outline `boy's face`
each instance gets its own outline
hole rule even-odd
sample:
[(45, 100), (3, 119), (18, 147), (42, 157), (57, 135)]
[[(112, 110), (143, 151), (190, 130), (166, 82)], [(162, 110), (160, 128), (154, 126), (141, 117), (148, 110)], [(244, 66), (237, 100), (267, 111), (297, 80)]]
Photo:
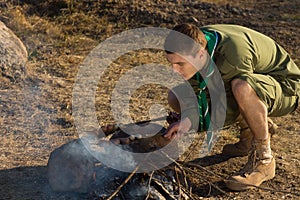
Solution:
[(198, 70), (188, 61), (186, 60), (194, 60), (196, 59), (192, 56), (185, 56), (183, 57), (175, 53), (166, 54), (166, 59), (171, 63), (173, 71), (178, 74), (182, 76), (185, 80), (188, 80), (194, 76)]

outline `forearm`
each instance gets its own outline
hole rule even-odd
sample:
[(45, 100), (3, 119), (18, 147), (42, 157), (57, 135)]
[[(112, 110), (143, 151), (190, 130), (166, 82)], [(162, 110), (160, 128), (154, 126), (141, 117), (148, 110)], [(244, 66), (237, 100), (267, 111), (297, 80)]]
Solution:
[(189, 118), (192, 124), (191, 130), (192, 129), (197, 130), (198, 128), (199, 120), (199, 116), (198, 103), (196, 95), (192, 88), (187, 84), (181, 84), (172, 89), (172, 93), (174, 93), (180, 105), (181, 120), (182, 119)]

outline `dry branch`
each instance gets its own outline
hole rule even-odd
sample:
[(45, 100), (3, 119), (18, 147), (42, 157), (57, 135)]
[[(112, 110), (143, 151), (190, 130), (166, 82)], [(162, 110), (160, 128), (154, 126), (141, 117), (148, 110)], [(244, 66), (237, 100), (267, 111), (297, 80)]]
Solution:
[(194, 163), (185, 163), (182, 165), (187, 166), (195, 167), (199, 168), (204, 171), (209, 173), (210, 174), (218, 177), (219, 178), (223, 179), (223, 180), (225, 179), (221, 176), (209, 170), (208, 170), (202, 166), (198, 164)]
[[(208, 183), (216, 189), (222, 193), (228, 196), (231, 196), (229, 195), (223, 190), (216, 185), (212, 183), (206, 179), (203, 178), (201, 174), (200, 174), (196, 171), (192, 170), (188, 168), (184, 168), (184, 166), (170, 157), (165, 153), (163, 152), (165, 156), (169, 159), (171, 159), (173, 163), (175, 163), (178, 167), (184, 171), (185, 170), (186, 170), (194, 174), (198, 175), (198, 177)], [(206, 172), (208, 172), (213, 175), (217, 175), (216, 174), (202, 167), (201, 168), (201, 169), (205, 169)], [(220, 177), (219, 175), (216, 176)], [(199, 168), (199, 165), (198, 166)], [(222, 179), (223, 181), (223, 178)]]
[(145, 200), (149, 200), (148, 199), (150, 195), (150, 191), (151, 183), (154, 172), (155, 171), (151, 172), (150, 176), (149, 174), (148, 188), (147, 195), (145, 199)]
[(155, 188), (167, 199), (172, 200), (176, 200), (176, 199), (173, 195), (172, 196), (169, 192), (158, 180), (154, 179), (152, 179), (152, 182)]
[(186, 170), (196, 175), (198, 175), (199, 178), (203, 180), (216, 189), (222, 193), (228, 196), (231, 196), (229, 195), (223, 190), (216, 185), (206, 179), (203, 178), (202, 174), (199, 174), (199, 172), (193, 170), (188, 168), (185, 168)]
[(174, 169), (176, 181), (177, 183), (179, 196), (179, 200), (181, 199), (181, 193), (182, 189), (181, 191), (181, 186), (178, 173), (176, 169), (176, 165)]

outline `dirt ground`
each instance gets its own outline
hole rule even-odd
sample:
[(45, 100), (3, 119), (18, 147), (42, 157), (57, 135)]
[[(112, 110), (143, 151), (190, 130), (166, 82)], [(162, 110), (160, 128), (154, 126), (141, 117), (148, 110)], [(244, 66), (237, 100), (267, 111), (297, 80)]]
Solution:
[[(300, 65), (300, 2), (296, 0), (285, 1), (281, 0), (214, 0), (192, 1), (176, 0), (172, 1), (160, 0), (129, 1), (117, 0), (104, 0), (100, 1), (84, 0), (13, 0), (9, 1), (0, 0), (0, 18), (23, 42), (27, 48), (29, 56), (23, 80), (13, 82), (4, 76), (0, 76), (0, 199), (94, 199), (87, 195), (76, 195), (72, 193), (55, 193), (51, 191), (46, 176), (46, 166), (50, 154), (54, 149), (71, 140), (78, 137), (72, 114), (72, 89), (80, 65), (89, 52), (101, 42), (113, 35), (129, 29), (154, 26), (159, 27), (172, 28), (176, 23), (189, 22), (200, 26), (209, 24), (222, 23), (229, 23), (242, 25), (252, 28), (268, 35), (274, 39), (287, 50), (298, 65)], [(270, 181), (263, 183), (261, 188), (240, 192), (233, 192), (225, 188), (223, 180), (234, 172), (240, 169), (246, 163), (246, 157), (226, 159), (219, 155), (223, 145), (237, 141), (237, 130), (235, 126), (223, 131), (222, 135), (210, 155), (204, 158), (198, 159), (195, 149), (189, 161), (202, 166), (211, 173), (195, 167), (199, 174), (189, 174), (191, 181), (191, 187), (196, 199), (300, 199), (300, 108), (295, 113), (273, 119), (279, 127), (276, 135), (272, 136), (272, 147), (277, 163), (276, 177)], [(98, 84), (95, 105), (100, 126), (114, 122), (111, 112), (110, 95), (118, 79), (124, 72), (132, 67), (153, 62), (165, 63), (162, 57), (154, 52), (137, 52), (120, 57), (109, 69)], [(165, 88), (154, 86), (139, 89), (131, 98), (130, 113), (135, 121), (148, 119), (148, 109), (154, 102), (167, 106)], [(223, 190), (216, 189), (215, 185)]]

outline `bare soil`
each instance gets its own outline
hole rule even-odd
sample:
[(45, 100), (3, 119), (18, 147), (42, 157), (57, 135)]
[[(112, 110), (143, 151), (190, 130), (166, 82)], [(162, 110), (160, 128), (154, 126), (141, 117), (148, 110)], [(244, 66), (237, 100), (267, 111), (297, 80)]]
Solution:
[[(112, 0), (93, 1), (89, 0), (78, 1), (74, 0), (14, 0), (10, 1), (0, 0), (0, 18), (24, 43), (29, 53), (28, 62), (22, 80), (14, 82), (4, 76), (0, 76), (0, 199), (96, 199), (88, 195), (69, 193), (55, 193), (50, 189), (46, 175), (46, 167), (49, 156), (53, 150), (78, 136), (72, 115), (72, 89), (80, 65), (89, 52), (101, 42), (113, 35), (129, 29), (149, 26), (171, 28), (177, 23), (190, 22), (200, 26), (217, 23), (230, 23), (242, 25), (252, 28), (272, 37), (287, 50), (298, 65), (300, 65), (300, 2), (296, 0), (261, 0), (233, 0), (175, 1), (157, 0), (134, 1)], [(188, 174), (192, 191), (198, 199), (300, 199), (300, 108), (293, 113), (273, 119), (279, 127), (277, 133), (272, 138), (272, 147), (277, 163), (276, 177), (270, 181), (263, 183), (262, 187), (242, 192), (234, 192), (226, 189), (223, 180), (244, 165), (248, 158), (225, 158), (219, 155), (224, 144), (238, 141), (236, 125), (221, 132), (222, 136), (209, 156), (199, 159), (197, 149), (195, 147), (188, 161), (202, 166), (211, 173), (195, 167), (197, 174)], [(142, 51), (122, 56), (107, 71), (98, 85), (95, 105), (100, 126), (115, 122), (111, 113), (110, 94), (121, 75), (134, 66), (155, 62), (166, 63), (159, 53)], [(148, 109), (154, 102), (167, 106), (165, 88), (154, 85), (138, 89), (131, 97), (130, 114), (135, 121), (149, 119)], [(215, 189), (215, 185), (222, 189), (225, 193)]]

